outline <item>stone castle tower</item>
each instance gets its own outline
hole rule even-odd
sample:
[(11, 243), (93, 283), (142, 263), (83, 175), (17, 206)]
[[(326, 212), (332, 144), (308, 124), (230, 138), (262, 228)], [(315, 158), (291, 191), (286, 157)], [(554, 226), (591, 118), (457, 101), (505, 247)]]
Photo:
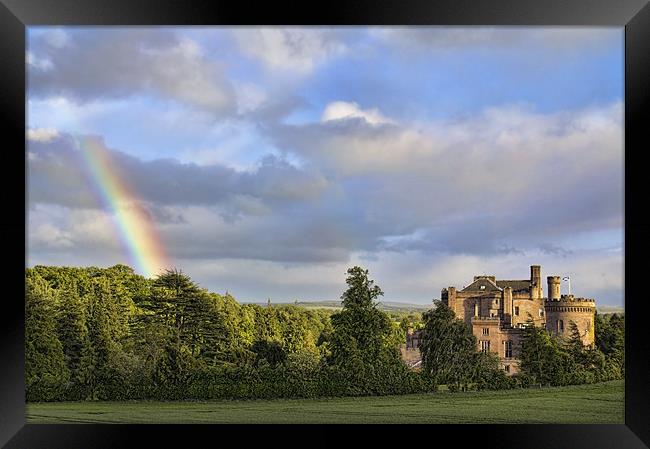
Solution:
[(540, 265), (531, 265), (530, 270), (530, 279), (520, 280), (497, 280), (495, 276), (474, 276), (473, 282), (461, 290), (451, 287), (442, 289), (441, 300), (454, 311), (457, 317), (463, 320), (472, 330), (477, 339), (479, 350), (497, 353), (505, 371), (512, 374), (518, 371), (518, 358), (523, 329), (531, 318), (535, 325), (544, 327), (553, 334), (568, 338), (571, 330), (570, 323), (574, 322), (577, 326), (584, 344), (590, 346), (594, 344), (594, 328), (595, 300), (561, 294), (560, 287), (561, 280), (559, 276), (547, 276), (548, 296), (544, 297)]
[(548, 290), (548, 296), (544, 301), (544, 306), (546, 314), (546, 329), (553, 334), (558, 335), (563, 335), (569, 337), (571, 332), (570, 323), (573, 322), (577, 325), (584, 345), (591, 346), (594, 344), (595, 340), (594, 320), (596, 308), (594, 299), (586, 298), (578, 298), (573, 295), (561, 295), (560, 288), (560, 280), (559, 276), (547, 276)]

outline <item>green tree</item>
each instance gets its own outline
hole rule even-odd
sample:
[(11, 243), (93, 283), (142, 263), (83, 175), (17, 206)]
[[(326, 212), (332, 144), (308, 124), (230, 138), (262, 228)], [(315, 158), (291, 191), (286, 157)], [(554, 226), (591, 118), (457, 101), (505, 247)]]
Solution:
[(54, 290), (50, 288), (46, 281), (39, 276), (35, 275), (26, 279), (25, 326), (25, 373), (26, 397), (28, 401), (47, 401), (63, 399), (64, 389), (69, 379), (69, 372), (66, 365), (62, 346), (57, 336), (54, 312)]
[(94, 293), (88, 298), (87, 321), (88, 337), (90, 342), (93, 371), (89, 379), (89, 388), (91, 396), (96, 399), (107, 399), (105, 388), (110, 384), (123, 381), (116, 378), (111, 362), (119, 351), (119, 347), (113, 338), (120, 333), (114, 329), (120, 324), (118, 318), (119, 314), (111, 293), (111, 289), (108, 279), (104, 277), (94, 278)]
[(383, 294), (379, 286), (375, 285), (373, 280), (368, 278), (368, 271), (356, 266), (347, 270), (348, 276), (346, 280), (348, 288), (341, 297), (343, 306), (341, 311), (331, 316), (332, 331), (329, 337), (330, 361), (339, 366), (352, 365), (360, 366), (371, 365), (379, 359), (387, 359), (397, 363), (401, 363), (395, 343), (393, 326), (388, 315), (377, 308), (374, 301)]
[(576, 367), (570, 348), (567, 348), (567, 343), (561, 338), (553, 338), (545, 329), (535, 326), (531, 318), (529, 318), (521, 343), (520, 362), (521, 374), (527, 378), (529, 382), (545, 385), (565, 385), (571, 383), (573, 378)]
[(466, 324), (455, 316), (454, 312), (447, 305), (440, 301), (434, 301), (435, 308), (423, 314), (424, 324), (421, 336), (420, 349), (422, 356), (422, 371), (431, 376), (434, 386), (444, 383), (450, 383), (456, 386), (468, 383), (471, 378), (471, 370), (475, 367), (477, 347), (476, 339)]
[(73, 282), (65, 286), (60, 295), (60, 307), (58, 321), (57, 333), (62, 346), (67, 368), (70, 372), (69, 394), (71, 398), (85, 399), (89, 393), (88, 387), (93, 375), (92, 356), (92, 350), (87, 327), (87, 317), (85, 305), (78, 293), (76, 284)]
[(606, 361), (607, 373), (604, 378), (611, 379), (620, 378), (624, 376), (625, 344), (624, 340), (625, 332), (625, 322), (624, 315), (615, 313), (606, 315), (596, 314), (595, 321), (595, 346), (604, 354)]
[(272, 367), (274, 367), (285, 362), (287, 355), (278, 342), (272, 341), (265, 341), (258, 341), (253, 344), (251, 349), (256, 355), (255, 365), (259, 365), (262, 360), (266, 360)]
[(579, 328), (574, 321), (569, 321), (570, 336), (566, 344), (566, 348), (571, 357), (572, 361), (570, 368), (570, 383), (574, 384), (591, 383), (599, 380), (605, 367), (605, 356), (599, 349), (595, 348), (586, 347), (583, 343)]
[(140, 322), (165, 331), (164, 356), (158, 359), (157, 376), (160, 380), (167, 378), (174, 383), (178, 383), (188, 375), (196, 361), (213, 365), (222, 357), (223, 345), (226, 334), (222, 318), (208, 292), (198, 286), (188, 276), (177, 270), (167, 270), (155, 279), (149, 295), (137, 300), (137, 304), (144, 312), (139, 318)]

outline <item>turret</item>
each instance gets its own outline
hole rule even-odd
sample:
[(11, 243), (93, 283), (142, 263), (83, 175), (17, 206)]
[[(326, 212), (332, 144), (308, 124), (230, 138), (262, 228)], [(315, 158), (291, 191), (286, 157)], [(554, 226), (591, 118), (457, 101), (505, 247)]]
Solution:
[(560, 291), (560, 285), (561, 281), (559, 276), (547, 276), (548, 292), (548, 300), (552, 300), (554, 301), (559, 300), (561, 296)]
[(562, 295), (560, 298), (545, 300), (546, 329), (550, 332), (568, 338), (571, 336), (571, 321), (576, 324), (584, 345), (593, 346), (595, 338), (595, 329), (594, 324), (596, 307), (594, 299), (586, 298), (579, 298), (572, 295)]

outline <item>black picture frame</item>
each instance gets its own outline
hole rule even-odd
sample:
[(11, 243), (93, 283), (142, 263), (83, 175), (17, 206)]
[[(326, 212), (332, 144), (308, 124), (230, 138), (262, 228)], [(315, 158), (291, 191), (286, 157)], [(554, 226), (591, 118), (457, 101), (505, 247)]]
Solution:
[[(0, 390), (0, 444), (10, 448), (44, 448), (131, 447), (144, 437), (147, 446), (203, 446), (205, 441), (215, 444), (225, 444), (225, 430), (240, 442), (258, 434), (280, 444), (340, 441), (341, 426), (333, 430), (324, 426), (300, 426), (311, 431), (307, 440), (291, 438), (294, 429), (267, 425), (258, 432), (249, 432), (237, 426), (87, 425), (38, 425), (25, 423), (24, 370), (24, 336), (23, 267), (17, 262), (26, 255), (26, 196), (20, 196), (19, 183), (26, 184), (26, 153), (21, 151), (25, 143), (25, 28), (32, 25), (466, 25), (523, 25), (612, 26), (625, 28), (625, 302), (626, 323), (625, 425), (445, 425), (410, 430), (399, 444), (445, 444), (467, 444), (479, 447), (572, 448), (650, 447), (650, 340), (644, 331), (650, 300), (645, 297), (646, 260), (649, 248), (650, 219), (644, 216), (647, 202), (643, 155), (650, 147), (649, 126), (650, 82), (650, 7), (647, 0), (553, 0), (549, 1), (511, 0), (371, 0), (312, 2), (229, 0), (48, 0), (0, 0), (0, 117), (5, 129), (3, 151), (4, 169), (2, 196), (5, 209), (0, 222), (4, 239), (7, 283), (12, 287), (4, 295), (0, 326), (1, 385)], [(390, 426), (373, 426), (370, 432), (381, 439), (398, 433)]]

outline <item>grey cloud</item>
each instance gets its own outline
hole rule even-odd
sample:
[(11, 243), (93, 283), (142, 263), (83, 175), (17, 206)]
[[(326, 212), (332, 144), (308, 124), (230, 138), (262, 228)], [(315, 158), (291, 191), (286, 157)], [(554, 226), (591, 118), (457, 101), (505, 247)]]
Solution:
[[(588, 48), (597, 49), (609, 41), (616, 33), (622, 37), (620, 30), (604, 27), (599, 28), (561, 27), (500, 27), (422, 26), (420, 27), (384, 27), (372, 30), (371, 33), (391, 44), (397, 46), (404, 51), (416, 52), (436, 50), (455, 50), (465, 48), (515, 49), (518, 47), (536, 51), (540, 50), (555, 51), (570, 51)], [(528, 44), (522, 47), (522, 43)]]
[[(264, 158), (255, 172), (240, 172), (221, 165), (200, 166), (193, 164), (183, 164), (173, 159), (163, 159), (145, 161), (118, 151), (107, 149), (99, 138), (86, 136), (80, 139), (97, 142), (93, 146), (110, 162), (113, 171), (132, 188), (142, 200), (159, 206), (172, 205), (210, 205), (223, 202), (238, 203), (231, 197), (244, 195), (273, 204), (294, 201), (306, 201), (318, 197), (327, 185), (327, 180), (316, 171), (303, 171), (278, 158), (271, 156)], [(87, 162), (71, 136), (64, 134), (47, 142), (29, 141), (29, 150), (32, 155), (28, 165), (29, 198), (31, 202), (57, 204), (73, 207), (102, 207), (97, 201), (95, 181), (91, 176)]]
[(252, 121), (260, 123), (263, 128), (267, 124), (275, 124), (295, 110), (309, 106), (308, 102), (303, 98), (292, 94), (278, 93), (271, 98), (263, 102), (256, 108), (246, 113), (242, 114), (242, 116)]
[(62, 45), (52, 45), (50, 33), (29, 40), (29, 51), (35, 58), (51, 61), (51, 67), (44, 69), (29, 67), (28, 86), (30, 97), (51, 96), (63, 96), (82, 102), (106, 97), (113, 98), (145, 94), (162, 96), (205, 109), (217, 115), (234, 113), (236, 106), (233, 87), (226, 78), (223, 67), (216, 63), (208, 61), (202, 56), (199, 48), (191, 41), (179, 38), (172, 30), (131, 28), (116, 30), (93, 29), (91, 33), (83, 29), (67, 29), (67, 39), (58, 38)]
[[(621, 228), (623, 186), (620, 123), (608, 125), (601, 118), (618, 112), (598, 113), (599, 121), (590, 120), (590, 113), (575, 113), (575, 118), (539, 116), (500, 110), (447, 128), (448, 133), (395, 125), (370, 126), (361, 119), (295, 126), (272, 124), (265, 131), (281, 151), (299, 156), (305, 163), (298, 168), (277, 157), (265, 157), (254, 172), (240, 172), (220, 165), (200, 166), (169, 160), (144, 161), (113, 150), (104, 150), (121, 174), (146, 203), (164, 210), (167, 218), (154, 215), (173, 254), (183, 258), (234, 258), (269, 260), (283, 262), (342, 262), (356, 252), (371, 254), (380, 250), (398, 254), (413, 251), (425, 254), (508, 255), (539, 249), (539, 242), (563, 241), (582, 232)], [(48, 143), (30, 141), (29, 182), (30, 202), (85, 207), (94, 200), (83, 177), (85, 168), (68, 135), (62, 135)], [(168, 217), (183, 217), (176, 222)]]
[[(158, 225), (170, 252), (177, 257), (190, 258), (218, 257), (223, 258), (244, 258), (290, 262), (336, 261), (347, 260), (359, 234), (354, 227), (354, 216), (339, 207), (336, 197), (327, 197), (328, 180), (316, 172), (299, 169), (275, 157), (264, 158), (255, 172), (239, 172), (223, 166), (200, 166), (169, 160), (143, 161), (123, 153), (105, 148), (98, 138), (83, 137), (93, 139), (103, 158), (110, 161), (114, 171), (126, 182), (142, 202), (144, 209)], [(103, 209), (103, 202), (81, 154), (71, 136), (62, 134), (48, 142), (29, 141), (29, 152), (34, 155), (28, 163), (28, 199), (31, 207), (65, 208), (71, 210)], [(50, 228), (43, 228), (43, 239), (33, 239), (34, 250), (46, 250), (45, 239), (53, 240), (55, 232)], [(75, 249), (82, 252), (87, 248), (97, 249), (101, 242), (88, 243), (72, 237), (71, 241), (81, 242)], [(66, 214), (60, 214), (57, 230), (68, 230), (73, 224), (65, 221)], [(37, 216), (35, 224), (47, 222), (42, 214)]]
[(521, 256), (525, 256), (526, 254), (525, 252), (515, 247), (507, 245), (508, 244), (503, 244), (497, 248), (496, 253), (499, 254), (512, 254)]
[[(375, 247), (390, 251), (407, 251), (412, 250), (472, 254), (494, 254), (535, 248), (539, 237), (555, 239), (582, 232), (621, 227), (623, 214), (622, 133), (620, 109), (617, 105), (597, 111), (577, 111), (547, 116), (511, 108), (487, 110), (483, 115), (447, 125), (423, 127), (396, 125), (371, 126), (360, 119), (301, 125), (278, 125), (270, 130), (277, 147), (297, 154), (327, 173), (337, 174), (339, 185), (350, 194), (350, 200), (363, 206), (366, 219), (363, 223), (374, 237)], [(386, 240), (384, 236), (404, 236)]]
[(565, 258), (573, 253), (573, 251), (569, 249), (566, 249), (560, 246), (548, 243), (544, 243), (539, 245), (539, 249), (545, 254), (559, 256)]

